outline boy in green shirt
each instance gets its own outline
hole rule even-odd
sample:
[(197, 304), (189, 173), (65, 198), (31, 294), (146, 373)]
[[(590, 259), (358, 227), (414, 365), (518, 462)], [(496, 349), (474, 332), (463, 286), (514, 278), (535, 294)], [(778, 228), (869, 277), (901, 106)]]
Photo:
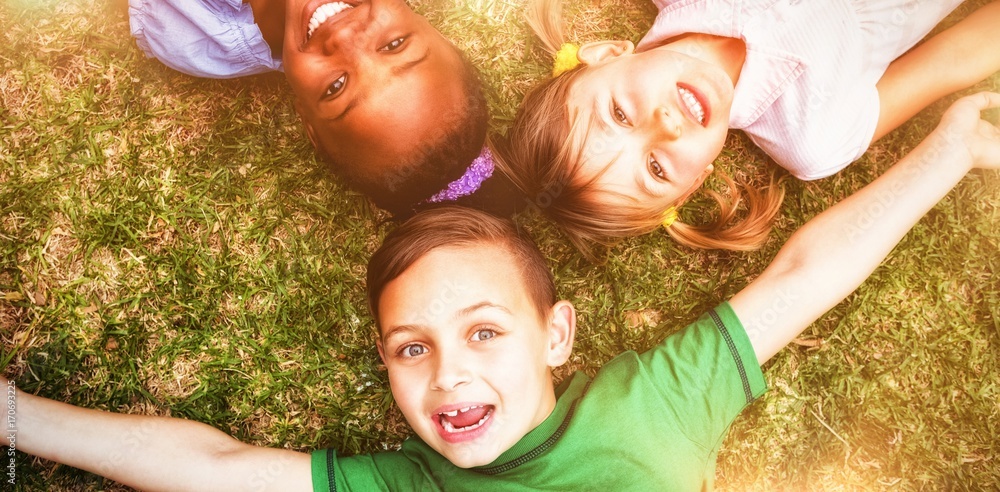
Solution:
[[(0, 433), (4, 446), (16, 438), (16, 449), (94, 472), (148, 490), (638, 490), (690, 490), (710, 488), (716, 452), (730, 422), (765, 389), (759, 366), (861, 283), (914, 223), (973, 167), (1000, 168), (1000, 130), (979, 118), (980, 110), (1000, 106), (1000, 94), (983, 93), (961, 99), (948, 110), (937, 129), (909, 155), (867, 187), (811, 220), (791, 237), (768, 268), (741, 292), (647, 353), (625, 353), (607, 364), (592, 381), (578, 373), (555, 389), (550, 370), (568, 359), (576, 330), (573, 304), (555, 299), (551, 277), (538, 250), (509, 223), (469, 210), (441, 209), (417, 216), (390, 235), (368, 265), (369, 304), (379, 327), (378, 349), (387, 367), (393, 396), (417, 436), (404, 443), (400, 451), (344, 458), (329, 450), (308, 454), (246, 445), (209, 426), (179, 419), (115, 414), (83, 409), (22, 393), (15, 400), (17, 434)], [(120, 448), (140, 441), (144, 452), (122, 456)]]

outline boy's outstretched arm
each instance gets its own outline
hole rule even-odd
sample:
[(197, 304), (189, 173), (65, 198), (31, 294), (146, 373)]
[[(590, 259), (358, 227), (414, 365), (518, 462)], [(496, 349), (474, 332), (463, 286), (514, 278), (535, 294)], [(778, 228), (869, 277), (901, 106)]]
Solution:
[[(16, 450), (92, 472), (142, 490), (196, 490), (311, 491), (310, 455), (287, 450), (257, 447), (242, 443), (208, 425), (182, 419), (120, 414), (80, 408), (18, 391), (15, 396)], [(2, 444), (9, 445), (7, 432), (0, 436)]]
[(746, 328), (759, 362), (763, 363), (788, 343), (806, 327), (852, 292), (879, 264), (910, 228), (974, 167), (1000, 168), (1000, 130), (981, 118), (980, 111), (1000, 106), (1000, 94), (981, 93), (960, 99), (948, 109), (937, 128), (908, 155), (869, 185), (810, 220), (791, 237), (760, 277), (733, 297), (730, 304)]
[(995, 1), (980, 8), (950, 28), (932, 37), (891, 63), (877, 85), (880, 104), (880, 114), (873, 140), (877, 140), (902, 124), (924, 108), (940, 98), (973, 85), (1000, 70), (1000, 8), (1000, 1)]

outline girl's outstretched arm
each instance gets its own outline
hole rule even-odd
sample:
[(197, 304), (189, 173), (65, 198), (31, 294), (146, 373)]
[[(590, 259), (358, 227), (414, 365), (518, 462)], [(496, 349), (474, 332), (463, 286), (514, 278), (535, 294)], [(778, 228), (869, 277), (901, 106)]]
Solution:
[(935, 101), (947, 95), (974, 85), (1000, 70), (1000, 10), (1000, 1), (995, 1), (982, 7), (952, 27), (934, 36), (893, 62), (877, 84), (880, 103), (880, 115), (873, 138), (873, 142), (896, 128)]
[(733, 297), (730, 303), (745, 327), (760, 363), (765, 362), (810, 324), (852, 292), (878, 265), (911, 227), (974, 167), (1000, 168), (1000, 130), (980, 117), (980, 111), (1000, 106), (1000, 94), (982, 93), (960, 99), (951, 106), (936, 129), (908, 155), (869, 185), (812, 219), (791, 237), (762, 275)]
[[(310, 455), (286, 450), (257, 447), (242, 443), (208, 425), (182, 419), (120, 414), (80, 408), (18, 391), (15, 395), (16, 415), (15, 445), (17, 450), (95, 473), (142, 490), (254, 490), (311, 491)], [(0, 437), (2, 444), (9, 445), (9, 434), (5, 432)]]

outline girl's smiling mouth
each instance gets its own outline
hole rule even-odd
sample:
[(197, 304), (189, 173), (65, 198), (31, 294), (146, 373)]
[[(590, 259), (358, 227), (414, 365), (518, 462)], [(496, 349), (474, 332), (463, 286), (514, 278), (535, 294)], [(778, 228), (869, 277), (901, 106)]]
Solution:
[(678, 84), (677, 89), (680, 99), (681, 105), (690, 118), (700, 126), (707, 126), (709, 119), (710, 113), (702, 95), (687, 85)]
[(492, 422), (495, 409), (494, 405), (472, 404), (458, 404), (440, 408), (432, 417), (436, 428), (444, 441), (454, 443), (472, 440), (483, 434)]

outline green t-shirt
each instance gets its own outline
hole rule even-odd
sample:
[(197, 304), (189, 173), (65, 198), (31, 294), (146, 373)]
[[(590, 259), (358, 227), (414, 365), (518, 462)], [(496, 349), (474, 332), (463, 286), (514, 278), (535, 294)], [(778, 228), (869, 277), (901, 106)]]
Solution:
[(746, 333), (730, 306), (725, 302), (644, 354), (625, 352), (606, 364), (592, 380), (578, 372), (557, 387), (558, 404), (550, 416), (490, 465), (467, 469), (456, 467), (415, 436), (405, 441), (399, 451), (339, 458), (333, 450), (318, 450), (311, 455), (314, 491), (400, 491), (587, 490), (699, 490), (712, 488), (718, 449), (727, 430), (739, 412), (765, 391), (766, 385)]

